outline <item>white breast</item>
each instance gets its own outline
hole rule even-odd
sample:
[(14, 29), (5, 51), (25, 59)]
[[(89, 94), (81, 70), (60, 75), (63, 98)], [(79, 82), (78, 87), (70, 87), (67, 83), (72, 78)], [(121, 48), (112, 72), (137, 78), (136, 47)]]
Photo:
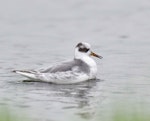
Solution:
[(97, 70), (97, 65), (95, 61), (91, 58), (87, 56), (86, 56), (83, 58), (82, 59), (90, 68), (90, 76), (89, 74), (90, 78), (91, 79), (92, 79), (96, 78)]

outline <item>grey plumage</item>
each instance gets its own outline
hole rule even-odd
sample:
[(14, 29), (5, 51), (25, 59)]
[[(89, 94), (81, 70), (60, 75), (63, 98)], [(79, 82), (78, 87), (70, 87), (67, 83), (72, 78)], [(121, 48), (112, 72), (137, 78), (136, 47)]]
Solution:
[(89, 73), (90, 72), (90, 68), (89, 67), (86, 63), (79, 59), (73, 59), (75, 60), (64, 62), (62, 63), (51, 67), (45, 70), (42, 70), (39, 72), (44, 73), (50, 73), (63, 72), (70, 71), (74, 69), (75, 67), (78, 68), (78, 71), (83, 71), (81, 72)]
[(68, 61), (60, 63), (59, 63), (56, 65), (52, 66), (49, 68), (36, 71), (32, 71), (16, 70), (14, 72), (26, 77), (32, 80), (36, 81), (49, 82), (59, 84), (71, 84), (81, 82), (92, 79), (95, 79), (96, 77), (97, 70), (97, 66), (95, 62), (91, 57), (92, 56), (94, 56), (100, 58), (102, 57), (98, 55), (91, 51), (91, 46), (87, 43), (82, 42), (82, 43), (77, 44), (77, 45), (75, 48), (74, 58), (72, 61)]

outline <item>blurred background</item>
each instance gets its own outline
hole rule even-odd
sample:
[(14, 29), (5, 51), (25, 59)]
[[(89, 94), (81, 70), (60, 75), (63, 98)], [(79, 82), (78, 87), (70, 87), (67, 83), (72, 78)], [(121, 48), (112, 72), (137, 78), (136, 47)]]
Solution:
[[(94, 0), (7, 0), (3, 1), (1, 0), (0, 3), (0, 81), (0, 106), (5, 106), (10, 108), (17, 116), (19, 111), (21, 116), (25, 114), (32, 120), (30, 121), (82, 121), (86, 120), (103, 121), (112, 121), (114, 110), (118, 109), (133, 109), (133, 111), (148, 113), (150, 108), (150, 60), (150, 0)], [(75, 85), (60, 85), (37, 83), (23, 83), (24, 78), (10, 72), (15, 69), (35, 69), (49, 66), (54, 63), (68, 59), (72, 59), (74, 56), (74, 48), (78, 42), (82, 42), (82, 41), (90, 43), (92, 46), (92, 50), (104, 57), (102, 60), (95, 59), (98, 65), (99, 70), (97, 75), (99, 79), (91, 82), (87, 82)], [(132, 114), (132, 112), (127, 111), (128, 113)]]

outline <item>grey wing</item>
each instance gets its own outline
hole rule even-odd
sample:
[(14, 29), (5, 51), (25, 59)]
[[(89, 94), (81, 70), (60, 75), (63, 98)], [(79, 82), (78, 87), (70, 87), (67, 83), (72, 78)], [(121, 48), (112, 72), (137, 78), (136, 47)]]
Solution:
[(71, 71), (73, 67), (77, 66), (76, 62), (73, 60), (74, 61), (69, 61), (61, 63), (62, 64), (55, 65), (47, 69), (40, 71), (42, 73), (51, 73), (60, 72)]

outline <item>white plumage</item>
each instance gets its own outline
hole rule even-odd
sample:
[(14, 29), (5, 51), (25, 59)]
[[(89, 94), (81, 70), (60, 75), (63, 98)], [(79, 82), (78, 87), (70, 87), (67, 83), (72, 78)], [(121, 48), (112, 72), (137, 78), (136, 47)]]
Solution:
[(49, 68), (44, 70), (36, 71), (29, 71), (15, 70), (14, 72), (26, 77), (30, 79), (31, 80), (36, 81), (49, 82), (59, 84), (69, 84), (76, 83), (96, 78), (97, 71), (97, 67), (96, 62), (90, 57), (92, 56), (99, 57), (97, 58), (102, 58), (102, 57), (96, 54), (91, 51), (91, 47), (88, 43), (82, 42), (83, 43), (78, 43), (76, 47), (75, 48), (74, 60), (70, 61), (63, 62), (57, 65), (52, 66)]

